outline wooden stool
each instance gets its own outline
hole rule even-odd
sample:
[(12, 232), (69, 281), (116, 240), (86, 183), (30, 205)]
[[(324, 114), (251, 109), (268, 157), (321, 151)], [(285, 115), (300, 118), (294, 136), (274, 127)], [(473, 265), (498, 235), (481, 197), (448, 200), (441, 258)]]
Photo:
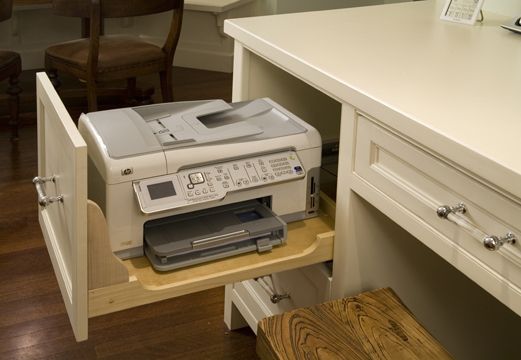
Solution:
[(357, 296), (333, 301), (307, 308), (302, 308), (264, 319), (259, 322), (257, 337), (257, 352), (261, 359), (348, 359), (352, 360), (365, 359), (452, 359), (447, 351), (418, 322), (393, 291), (389, 287), (361, 294)]

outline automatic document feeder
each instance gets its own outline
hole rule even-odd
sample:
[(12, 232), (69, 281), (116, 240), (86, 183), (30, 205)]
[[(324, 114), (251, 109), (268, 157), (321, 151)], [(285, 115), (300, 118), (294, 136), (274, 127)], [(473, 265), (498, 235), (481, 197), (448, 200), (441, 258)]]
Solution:
[(89, 113), (80, 116), (79, 129), (87, 143), (89, 155), (89, 197), (100, 205), (106, 217), (112, 249), (117, 256), (124, 258), (146, 255), (156, 270), (168, 270), (251, 251), (268, 251), (286, 241), (286, 223), (315, 215), (318, 208), (319, 172), (321, 157), (321, 141), (319, 133), (312, 127), (271, 100), (266, 98), (245, 102), (229, 104), (220, 100), (170, 103)]

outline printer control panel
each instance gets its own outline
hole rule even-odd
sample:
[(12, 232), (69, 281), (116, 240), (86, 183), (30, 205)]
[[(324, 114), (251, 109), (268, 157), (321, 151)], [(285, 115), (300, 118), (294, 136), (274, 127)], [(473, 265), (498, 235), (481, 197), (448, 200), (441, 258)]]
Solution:
[(295, 151), (286, 151), (278, 153), (263, 155), (255, 157), (213, 164), (195, 168), (181, 170), (177, 173), (134, 182), (133, 186), (141, 209), (143, 213), (152, 213), (220, 199), (224, 198), (228, 192), (252, 188), (305, 177), (305, 171)]

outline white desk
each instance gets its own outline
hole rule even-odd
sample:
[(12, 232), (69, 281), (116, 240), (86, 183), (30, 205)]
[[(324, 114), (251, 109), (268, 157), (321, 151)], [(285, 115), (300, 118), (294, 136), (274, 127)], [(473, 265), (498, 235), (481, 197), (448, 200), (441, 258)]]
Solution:
[(392, 286), (412, 310), (457, 358), (518, 358), (521, 351), (513, 334), (521, 331), (521, 244), (505, 245), (498, 252), (491, 252), (459, 226), (436, 216), (436, 206), (464, 201), (469, 209), (460, 219), (467, 219), (487, 234), (504, 235), (508, 230), (521, 235), (521, 157), (516, 145), (521, 131), (521, 100), (521, 37), (498, 27), (506, 19), (485, 13), (485, 23), (469, 26), (440, 21), (441, 2), (425, 1), (411, 3), (233, 20), (225, 22), (225, 32), (235, 39), (234, 101), (263, 96), (271, 97), (316, 126), (326, 138), (340, 136), (340, 148), (333, 283), (333, 296), (338, 297), (381, 286)]

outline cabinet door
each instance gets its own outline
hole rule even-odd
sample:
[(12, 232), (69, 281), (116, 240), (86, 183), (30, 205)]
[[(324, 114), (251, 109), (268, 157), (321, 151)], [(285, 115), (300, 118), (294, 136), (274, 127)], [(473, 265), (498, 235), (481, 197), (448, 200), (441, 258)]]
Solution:
[(87, 211), (87, 147), (66, 109), (45, 73), (38, 73), (36, 77), (37, 85), (38, 152), (38, 175), (41, 180), (38, 185), (41, 190), (39, 197), (40, 203), (45, 202), (41, 195), (46, 195), (47, 199), (61, 196), (61, 200), (53, 201), (39, 207), (39, 220), (53, 266), (76, 339), (79, 341), (87, 339)]

